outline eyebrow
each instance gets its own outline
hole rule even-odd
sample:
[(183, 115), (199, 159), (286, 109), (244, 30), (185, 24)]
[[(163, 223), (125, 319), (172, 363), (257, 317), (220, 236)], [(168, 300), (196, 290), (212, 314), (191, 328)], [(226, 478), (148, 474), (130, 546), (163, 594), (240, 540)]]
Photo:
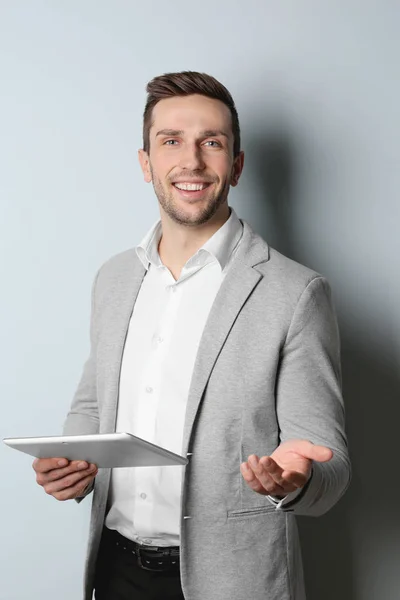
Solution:
[(178, 136), (183, 134), (183, 130), (164, 129), (161, 130), (156, 133), (156, 137), (160, 135), (171, 136)]
[(204, 130), (206, 131), (202, 131), (201, 134), (202, 135), (206, 137), (214, 137), (223, 136), (227, 138), (228, 138), (228, 134), (222, 130)]
[[(212, 137), (223, 136), (227, 138), (229, 137), (227, 133), (221, 130), (205, 130), (200, 132), (201, 137)], [(157, 132), (156, 137), (161, 135), (174, 137), (176, 136), (180, 136), (184, 134), (183, 130), (163, 129)]]

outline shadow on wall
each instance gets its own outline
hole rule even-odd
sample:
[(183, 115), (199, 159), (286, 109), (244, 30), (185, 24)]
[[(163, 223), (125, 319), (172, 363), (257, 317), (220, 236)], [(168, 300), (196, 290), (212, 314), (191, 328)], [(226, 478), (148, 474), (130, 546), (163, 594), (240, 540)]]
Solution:
[[(385, 557), (383, 550), (385, 539), (380, 542), (377, 533), (388, 536), (391, 528), (398, 520), (398, 495), (393, 488), (387, 488), (397, 470), (392, 442), (397, 439), (398, 427), (394, 412), (400, 396), (400, 384), (395, 365), (390, 366), (390, 349), (386, 340), (371, 339), (365, 349), (365, 343), (357, 339), (350, 326), (351, 315), (347, 315), (341, 305), (341, 289), (334, 288), (334, 294), (341, 332), (343, 380), (348, 435), (353, 471), (352, 483), (345, 495), (329, 513), (317, 519), (303, 517), (298, 519), (301, 538), (308, 600), (363, 600), (382, 597), (377, 580), (377, 571), (381, 570)], [(284, 133), (266, 134), (262, 140), (253, 137), (249, 146), (247, 166), (265, 196), (274, 231), (259, 226), (257, 231), (278, 250), (293, 259), (304, 264), (312, 263), (296, 243), (296, 231), (291, 209), (296, 197), (293, 178), (295, 150)], [(377, 497), (383, 494), (385, 511), (380, 510), (381, 502)], [(386, 357), (382, 357), (382, 348), (385, 348)], [(393, 596), (386, 590), (386, 599)], [(362, 589), (357, 583), (362, 581)]]

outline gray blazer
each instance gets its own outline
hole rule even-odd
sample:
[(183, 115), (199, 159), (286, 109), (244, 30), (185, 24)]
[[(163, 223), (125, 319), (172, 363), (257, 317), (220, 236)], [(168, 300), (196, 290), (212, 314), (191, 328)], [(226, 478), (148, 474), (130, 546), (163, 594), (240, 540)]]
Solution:
[[(241, 244), (213, 304), (198, 350), (187, 405), (182, 453), (189, 456), (181, 491), (181, 579), (185, 600), (304, 600), (305, 596), (299, 543), (295, 515), (319, 516), (330, 509), (345, 491), (350, 479), (350, 468), (344, 426), (344, 411), (342, 398), (338, 331), (327, 281), (316, 273), (286, 258), (273, 249), (242, 220), (244, 228)], [(146, 270), (132, 248), (110, 259), (97, 273), (92, 292), (91, 351), (64, 427), (64, 434), (115, 432), (121, 362), (129, 321)], [(242, 478), (239, 465), (251, 454), (269, 455), (283, 440), (304, 439), (330, 447), (334, 453), (333, 460), (324, 464), (314, 464), (312, 476), (302, 494), (282, 510), (276, 510), (266, 497), (251, 490)], [(111, 470), (99, 470), (95, 481), (86, 571), (84, 600), (91, 600), (95, 562), (106, 512)]]

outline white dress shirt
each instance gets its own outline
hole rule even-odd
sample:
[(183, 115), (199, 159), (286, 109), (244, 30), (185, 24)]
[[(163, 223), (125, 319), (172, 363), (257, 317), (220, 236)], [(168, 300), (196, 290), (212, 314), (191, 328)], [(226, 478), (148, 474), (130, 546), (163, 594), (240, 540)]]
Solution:
[[(161, 221), (156, 222), (135, 251), (147, 271), (138, 295), (130, 322), (122, 360), (116, 430), (129, 432), (178, 454), (182, 453), (183, 432), (186, 406), (198, 346), (212, 305), (241, 240), (243, 227), (233, 208), (227, 221), (186, 263), (177, 281), (162, 263), (158, 251), (158, 245), (162, 235)], [(121, 468), (112, 470), (110, 494), (110, 508), (105, 521), (106, 526), (139, 543), (160, 546), (179, 546), (181, 480), (184, 467), (180, 466)]]

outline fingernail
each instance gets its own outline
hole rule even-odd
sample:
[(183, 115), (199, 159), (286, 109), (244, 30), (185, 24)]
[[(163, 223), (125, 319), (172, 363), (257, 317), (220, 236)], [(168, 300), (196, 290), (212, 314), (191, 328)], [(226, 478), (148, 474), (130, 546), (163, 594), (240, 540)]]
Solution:
[(87, 466), (85, 462), (81, 462), (79, 464), (78, 462), (77, 468), (79, 469), (83, 469), (87, 467), (85, 466)]
[(62, 459), (60, 460), (59, 460), (57, 464), (60, 466), (65, 466), (67, 463), (66, 459)]

